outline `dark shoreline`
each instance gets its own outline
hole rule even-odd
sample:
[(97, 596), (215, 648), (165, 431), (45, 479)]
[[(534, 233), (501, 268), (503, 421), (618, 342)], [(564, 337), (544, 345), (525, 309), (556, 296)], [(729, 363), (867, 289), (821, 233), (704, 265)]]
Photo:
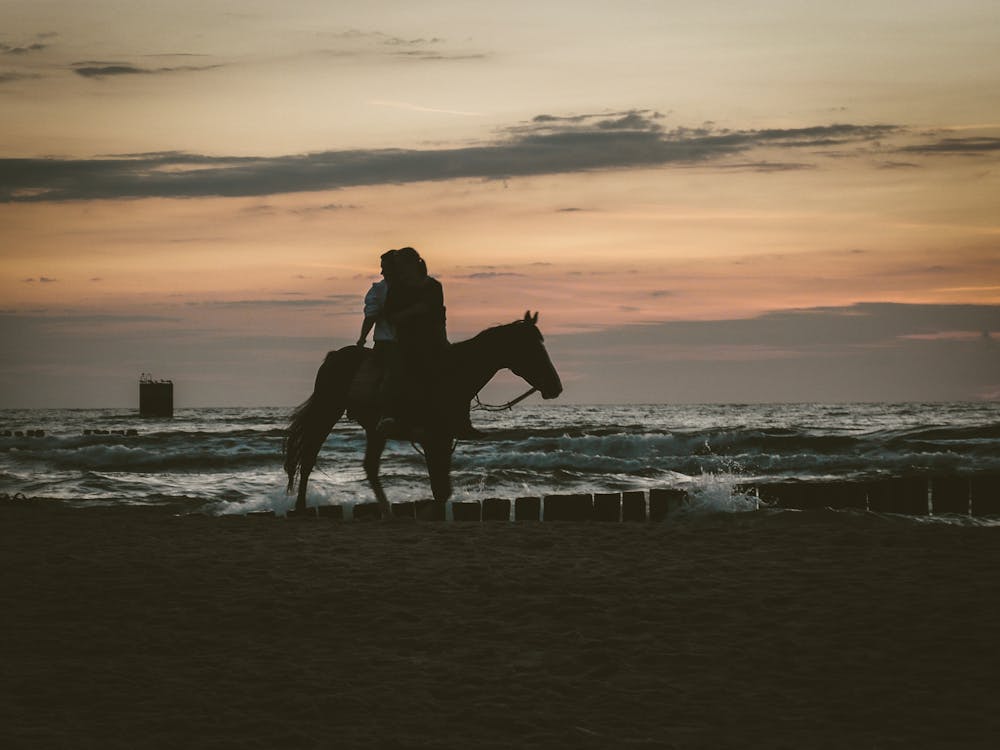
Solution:
[(1000, 729), (995, 703), (1000, 660), (995, 638), (1000, 630), (1000, 529), (918, 524), (865, 514), (841, 514), (844, 523), (831, 524), (824, 513), (727, 515), (691, 524), (478, 524), (270, 522), (256, 518), (168, 517), (154, 510), (60, 508), (2, 504), (0, 508), (0, 590), (6, 609), (0, 621), (0, 745), (11, 748), (282, 747), (762, 747), (989, 747)]

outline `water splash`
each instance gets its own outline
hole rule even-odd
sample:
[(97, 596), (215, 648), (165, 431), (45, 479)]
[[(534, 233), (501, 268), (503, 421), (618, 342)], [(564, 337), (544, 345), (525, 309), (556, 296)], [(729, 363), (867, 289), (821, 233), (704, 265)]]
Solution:
[(691, 481), (685, 488), (688, 494), (687, 499), (677, 510), (678, 514), (688, 516), (741, 513), (757, 511), (761, 508), (761, 502), (757, 494), (741, 486), (746, 482), (746, 475), (728, 473), (711, 473), (692, 477)]

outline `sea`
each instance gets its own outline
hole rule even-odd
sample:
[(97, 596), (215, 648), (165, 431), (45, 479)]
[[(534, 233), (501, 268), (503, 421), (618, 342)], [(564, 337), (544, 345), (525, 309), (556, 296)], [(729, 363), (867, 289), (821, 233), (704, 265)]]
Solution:
[[(487, 434), (483, 439), (458, 443), (453, 458), (454, 501), (683, 487), (706, 513), (738, 513), (760, 509), (760, 500), (741, 489), (753, 483), (781, 480), (851, 481), (913, 476), (1000, 475), (1000, 402), (930, 403), (642, 405), (569, 405), (529, 400), (506, 411), (473, 411), (473, 423)], [(171, 419), (141, 418), (135, 409), (44, 409), (0, 411), (0, 497), (23, 497), (70, 507), (121, 506), (156, 508), (171, 514), (228, 514), (270, 510), (282, 515), (295, 504), (282, 467), (283, 436), (292, 407), (179, 408)], [(338, 423), (325, 443), (309, 485), (309, 505), (353, 505), (373, 501), (361, 464), (365, 433), (347, 420)], [(381, 473), (391, 501), (407, 501), (431, 497), (422, 455), (409, 442), (392, 442), (385, 451)]]

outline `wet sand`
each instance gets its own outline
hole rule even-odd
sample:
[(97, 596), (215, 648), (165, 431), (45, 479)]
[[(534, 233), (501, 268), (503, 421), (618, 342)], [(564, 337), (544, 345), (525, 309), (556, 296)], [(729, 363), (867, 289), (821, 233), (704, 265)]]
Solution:
[(857, 514), (799, 513), (737, 515), (659, 524), (483, 524), (172, 517), (151, 510), (72, 510), (0, 505), (0, 695), (0, 748), (462, 748), (758, 747), (763, 748), (993, 747), (1000, 728), (1000, 529), (933, 526)]

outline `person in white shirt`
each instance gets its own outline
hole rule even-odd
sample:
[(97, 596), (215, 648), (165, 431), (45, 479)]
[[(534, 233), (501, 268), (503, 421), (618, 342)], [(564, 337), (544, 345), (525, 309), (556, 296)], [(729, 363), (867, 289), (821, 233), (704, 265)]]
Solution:
[(385, 318), (384, 310), (389, 288), (392, 282), (395, 270), (394, 263), (395, 250), (389, 250), (381, 255), (380, 261), (382, 280), (372, 284), (364, 299), (364, 318), (357, 346), (364, 347), (370, 332), (374, 329), (373, 339), (376, 356), (381, 365), (385, 365), (389, 359), (388, 350), (396, 344), (396, 336), (394, 326)]

